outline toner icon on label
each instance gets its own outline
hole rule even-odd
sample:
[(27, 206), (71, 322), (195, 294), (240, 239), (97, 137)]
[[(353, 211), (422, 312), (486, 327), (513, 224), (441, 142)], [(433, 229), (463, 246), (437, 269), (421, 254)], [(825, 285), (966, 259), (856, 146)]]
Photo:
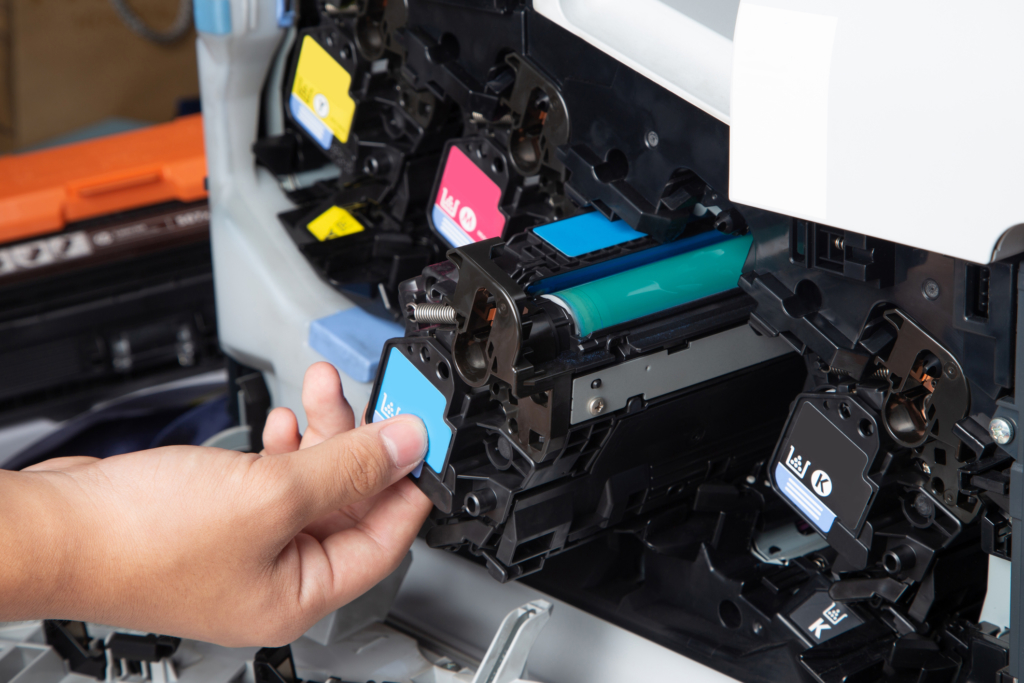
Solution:
[(786, 460), (786, 465), (802, 480), (804, 477), (811, 464), (809, 460), (804, 460), (803, 456), (795, 454), (795, 446), (791, 445), (789, 453)]
[(401, 413), (401, 407), (396, 407), (394, 401), (389, 401), (386, 392), (382, 392), (382, 396), (379, 403), (379, 408), (375, 412), (375, 421), (381, 421), (392, 418)]
[(849, 616), (841, 607), (837, 607), (837, 603), (833, 602), (823, 612), (821, 617), (816, 620), (807, 628), (819, 642), (822, 638), (822, 632), (826, 630), (831, 630)]
[(444, 211), (444, 213), (450, 217), (456, 216), (459, 208), (460, 201), (456, 199), (448, 192), (448, 188), (442, 184), (441, 192), (436, 205)]
[(823, 642), (830, 639), (863, 623), (859, 617), (851, 612), (843, 605), (829, 598), (827, 591), (821, 590), (816, 592), (790, 615), (790, 619), (801, 628), (816, 642)]
[(449, 153), (431, 215), (435, 228), (454, 248), (496, 237), (501, 237), (505, 224), (505, 218), (498, 208), (501, 195), (501, 189), (457, 147), (452, 146)]

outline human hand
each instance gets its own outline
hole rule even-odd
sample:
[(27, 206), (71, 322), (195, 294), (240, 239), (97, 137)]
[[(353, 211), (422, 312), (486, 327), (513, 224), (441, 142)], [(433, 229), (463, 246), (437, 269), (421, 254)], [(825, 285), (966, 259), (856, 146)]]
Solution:
[(427, 433), (418, 417), (404, 416), (354, 429), (354, 418), (333, 366), (319, 362), (306, 372), (302, 398), (310, 426), (301, 437), (292, 411), (278, 407), (268, 415), (262, 455), (199, 447), (173, 446), (106, 458), (61, 458), (45, 462), (18, 473), (0, 472), (0, 514), (18, 521), (0, 533), (0, 620), (59, 618), (89, 621), (237, 646), (287, 644), (327, 614), (364, 593), (399, 565), (432, 505), (406, 476), (426, 455)]

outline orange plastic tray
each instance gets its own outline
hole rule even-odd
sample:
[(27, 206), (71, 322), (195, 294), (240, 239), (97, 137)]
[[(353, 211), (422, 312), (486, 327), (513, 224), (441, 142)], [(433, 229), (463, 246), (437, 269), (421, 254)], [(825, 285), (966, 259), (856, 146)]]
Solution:
[(61, 230), (67, 223), (175, 200), (189, 202), (206, 198), (204, 183), (206, 174), (201, 115), (197, 114), (142, 129), (40, 151), (0, 157), (0, 244)]

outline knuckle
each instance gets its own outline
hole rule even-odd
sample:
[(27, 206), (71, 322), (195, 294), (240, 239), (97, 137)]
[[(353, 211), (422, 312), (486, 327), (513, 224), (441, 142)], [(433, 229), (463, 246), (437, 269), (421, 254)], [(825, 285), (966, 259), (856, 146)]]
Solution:
[(360, 434), (358, 439), (352, 439), (349, 446), (343, 453), (343, 484), (355, 494), (365, 497), (377, 492), (386, 483), (388, 474), (385, 468), (380, 447), (375, 438), (366, 438)]
[(259, 462), (262, 466), (262, 476), (252, 492), (253, 496), (258, 499), (264, 523), (288, 523), (295, 518), (302, 515), (302, 503), (304, 499), (301, 494), (302, 484), (293, 468), (286, 467), (287, 463), (284, 459), (278, 460), (271, 458)]

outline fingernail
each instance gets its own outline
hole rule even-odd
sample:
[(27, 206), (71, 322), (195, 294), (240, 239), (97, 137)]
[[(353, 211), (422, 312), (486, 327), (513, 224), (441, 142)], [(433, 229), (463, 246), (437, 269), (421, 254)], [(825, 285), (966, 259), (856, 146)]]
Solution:
[(411, 416), (394, 417), (379, 433), (381, 440), (392, 459), (396, 468), (400, 470), (406, 469), (421, 461), (425, 456), (428, 445), (428, 437), (426, 429), (421, 419)]

